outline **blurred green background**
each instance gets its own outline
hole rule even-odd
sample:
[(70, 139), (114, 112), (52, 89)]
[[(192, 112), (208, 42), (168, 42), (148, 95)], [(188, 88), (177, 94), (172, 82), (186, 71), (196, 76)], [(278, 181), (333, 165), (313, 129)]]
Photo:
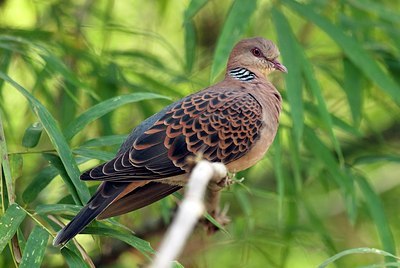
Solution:
[[(57, 222), (70, 220), (97, 184), (79, 182), (79, 170), (85, 170), (112, 157), (127, 134), (144, 119), (173, 101), (222, 79), (229, 51), (238, 40), (246, 37), (261, 36), (278, 43), (283, 63), (289, 68), (289, 74), (273, 73), (270, 78), (283, 95), (284, 101), (280, 130), (272, 147), (264, 159), (254, 167), (236, 176), (245, 180), (224, 191), (222, 204), (228, 206), (232, 222), (222, 231), (208, 237), (200, 226), (188, 242), (179, 262), (186, 267), (316, 267), (326, 261), (329, 267), (400, 267), (391, 254), (397, 255), (400, 233), (400, 1), (344, 0), (333, 1), (323, 0), (259, 0), (213, 1), (201, 0), (121, 1), (1, 0), (0, 5), (0, 130), (1, 174), (0, 267), (88, 267), (92, 262), (98, 267), (133, 267), (149, 263), (170, 219), (178, 197), (172, 196), (141, 210), (113, 219), (92, 224), (85, 232), (95, 235), (80, 235), (76, 238), (83, 248), (72, 245), (61, 250), (52, 246), (51, 239), (59, 228)], [(328, 259), (338, 253), (344, 256), (335, 261)]]

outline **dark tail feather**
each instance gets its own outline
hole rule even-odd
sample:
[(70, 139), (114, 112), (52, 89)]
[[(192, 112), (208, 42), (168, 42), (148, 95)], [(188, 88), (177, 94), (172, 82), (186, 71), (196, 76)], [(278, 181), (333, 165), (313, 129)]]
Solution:
[(127, 213), (138, 209), (148, 205), (161, 199), (165, 197), (182, 188), (181, 186), (166, 184), (154, 181), (155, 182), (150, 182), (143, 186), (137, 188), (131, 192), (119, 199), (114, 202), (103, 211), (97, 218), (99, 219), (103, 219)]
[(80, 232), (103, 211), (108, 207), (111, 203), (126, 187), (130, 183), (117, 183), (105, 182), (99, 186), (97, 191), (89, 201), (73, 219), (58, 233), (53, 242), (53, 246), (63, 245), (65, 244)]

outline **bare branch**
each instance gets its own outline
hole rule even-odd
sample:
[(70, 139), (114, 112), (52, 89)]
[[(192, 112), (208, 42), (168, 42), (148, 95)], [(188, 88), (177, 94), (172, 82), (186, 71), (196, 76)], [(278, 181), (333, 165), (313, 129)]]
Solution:
[(200, 217), (203, 215), (205, 209), (204, 198), (207, 186), (211, 181), (217, 183), (219, 182), (227, 176), (227, 169), (222, 163), (211, 163), (202, 159), (194, 168), (190, 176), (184, 198), (179, 208), (178, 212), (161, 245), (151, 268), (164, 268), (171, 267), (173, 261), (179, 256), (186, 241), (193, 230)]

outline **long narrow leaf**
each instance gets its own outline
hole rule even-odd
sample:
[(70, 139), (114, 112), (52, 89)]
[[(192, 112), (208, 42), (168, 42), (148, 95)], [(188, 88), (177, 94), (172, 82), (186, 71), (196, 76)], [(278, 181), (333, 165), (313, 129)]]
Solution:
[(132, 246), (138, 250), (144, 255), (148, 257), (149, 255), (147, 254), (151, 254), (155, 253), (154, 249), (151, 247), (150, 243), (135, 236), (126, 232), (124, 232), (117, 230), (109, 228), (99, 227), (94, 228), (92, 227), (87, 227), (83, 232), (83, 233), (94, 234), (102, 235), (111, 237), (116, 238)]
[(83, 267), (81, 268), (89, 267), (89, 265), (83, 260), (84, 259), (73, 252), (73, 251), (67, 248), (62, 248), (61, 251), (61, 253), (65, 259), (69, 267)]
[(31, 268), (40, 267), (43, 259), (49, 235), (42, 227), (36, 226), (31, 233), (26, 244), (23, 255), (21, 263), (19, 267), (22, 268), (28, 267)]
[(226, 19), (221, 33), (218, 40), (211, 69), (210, 81), (213, 81), (219, 74), (223, 69), (226, 63), (229, 54), (234, 45), (234, 44), (243, 33), (250, 18), (256, 8), (256, 0), (246, 0), (248, 1), (235, 0), (232, 5), (228, 15)]
[[(4, 173), (4, 177), (6, 186), (8, 199), (10, 204), (14, 203), (15, 199), (15, 195), (14, 188), (11, 171), (10, 162), (8, 156), (6, 142), (1, 115), (1, 112), (0, 115), (0, 180), (2, 177), (2, 172)], [(4, 202), (4, 196), (1, 196), (2, 202)], [(3, 209), (4, 211), (5, 206), (6, 205), (2, 204)], [(1, 179), (0, 183), (3, 183)], [(4, 195), (4, 193), (1, 194)]]
[(93, 121), (116, 109), (121, 106), (130, 103), (145, 100), (158, 98), (169, 99), (166, 97), (161, 95), (150, 93), (133, 93), (127, 95), (119, 96), (106, 100), (93, 106), (83, 113), (72, 122), (69, 125), (66, 129), (64, 133), (67, 140), (69, 140), (81, 130), (88, 124)]
[(302, 86), (301, 69), (302, 63), (301, 63), (298, 51), (296, 47), (296, 42), (290, 26), (284, 15), (275, 8), (272, 8), (272, 16), (278, 37), (280, 50), (282, 54), (283, 62), (288, 69), (288, 74), (285, 76), (287, 97), (290, 105), (290, 114), (292, 118), (293, 130), (295, 135), (296, 145), (299, 145), (302, 137), (304, 126), (304, 117), (303, 115), (304, 111), (302, 97)]
[(82, 204), (86, 203), (90, 197), (89, 192), (86, 185), (79, 179), (80, 173), (75, 160), (69, 147), (55, 120), (48, 110), (29, 92), (24, 88), (7, 75), (0, 71), (0, 78), (5, 80), (21, 93), (29, 102), (34, 112), (37, 116), (47, 133), (54, 147), (58, 153), (65, 168), (68, 175), (77, 191), (79, 196), (79, 200), (75, 200), (75, 202)]
[(17, 204), (12, 204), (6, 211), (6, 212), (0, 219), (0, 254), (16, 232), (18, 228), (23, 220), (25, 218), (26, 214)]
[(313, 11), (311, 6), (301, 4), (291, 0), (282, 0), (287, 6), (298, 13), (306, 19), (314, 23), (333, 39), (342, 49), (348, 58), (370, 79), (374, 82), (391, 97), (400, 106), (400, 86), (397, 85), (390, 76), (386, 75), (385, 73), (375, 60), (355, 40), (343, 33), (342, 29), (334, 25), (330, 21)]
[[(366, 204), (375, 223), (384, 251), (394, 254), (396, 253), (396, 248), (394, 238), (391, 231), (387, 218), (384, 212), (384, 208), (379, 197), (376, 194), (369, 184), (366, 179), (359, 174), (355, 175), (355, 179), (365, 199)], [(393, 257), (389, 257), (386, 261), (393, 261)]]
[[(373, 248), (352, 248), (354, 249), (345, 250), (331, 257), (318, 266), (318, 268), (324, 268), (328, 266), (328, 265), (345, 256), (352, 254), (376, 254), (393, 258), (398, 259), (400, 260), (399, 258), (388, 252), (381, 250)], [(384, 267), (388, 267), (390, 266), (386, 266)]]

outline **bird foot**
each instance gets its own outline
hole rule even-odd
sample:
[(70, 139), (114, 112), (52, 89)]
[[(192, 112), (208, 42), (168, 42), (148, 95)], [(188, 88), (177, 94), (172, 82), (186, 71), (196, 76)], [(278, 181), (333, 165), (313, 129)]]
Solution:
[(204, 219), (204, 226), (206, 230), (209, 235), (213, 234), (219, 230), (220, 230), (220, 228), (225, 226), (229, 224), (231, 221), (230, 217), (226, 214), (228, 214), (229, 207), (227, 204), (222, 211), (215, 211), (211, 213), (210, 214), (210, 215), (213, 219), (213, 221), (207, 220), (209, 219)]
[(227, 174), (229, 175), (219, 181), (215, 181), (211, 180), (208, 186), (208, 189), (211, 191), (215, 192), (220, 191), (225, 188), (230, 186), (237, 182), (238, 181), (234, 179), (235, 175), (236, 174)]

